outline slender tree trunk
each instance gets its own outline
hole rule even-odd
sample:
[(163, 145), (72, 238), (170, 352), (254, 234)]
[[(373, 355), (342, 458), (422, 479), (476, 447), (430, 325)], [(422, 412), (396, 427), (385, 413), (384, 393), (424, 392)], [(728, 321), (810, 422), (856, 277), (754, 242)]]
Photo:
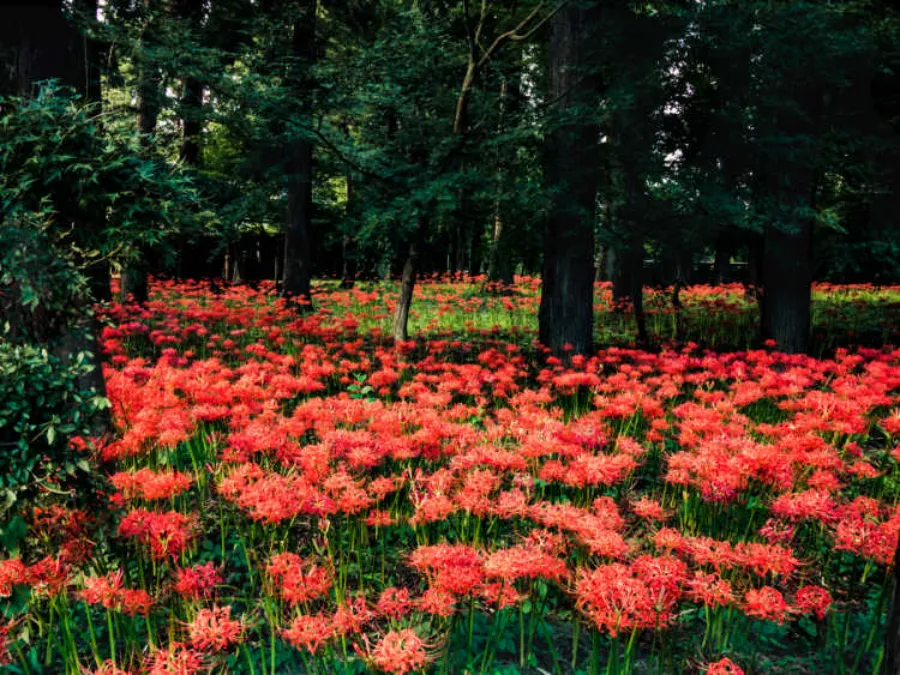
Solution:
[[(486, 283), (502, 283), (508, 286), (513, 284), (514, 264), (506, 248), (506, 229), (502, 209), (502, 199), (506, 184), (506, 172), (503, 147), (498, 144), (495, 159), (495, 173), (496, 189), (493, 206), (493, 217), (490, 241), (487, 253), (487, 260)], [(498, 126), (498, 133), (502, 133), (505, 129), (505, 116), (509, 86), (505, 77), (501, 82), (499, 99)]]
[(574, 121), (565, 118), (567, 110), (580, 105), (598, 89), (593, 79), (582, 72), (588, 66), (586, 55), (596, 17), (596, 9), (585, 9), (572, 4), (560, 8), (550, 21), (550, 99), (556, 101), (561, 120), (550, 134), (547, 155), (547, 174), (551, 183), (560, 193), (552, 207), (545, 238), (542, 294), (539, 311), (539, 335), (541, 343), (558, 355), (566, 353), (588, 354), (593, 348), (593, 288), (594, 206), (596, 190), (596, 175), (592, 168), (598, 165), (598, 129), (596, 123), (581, 116)]
[(715, 279), (717, 283), (722, 284), (726, 283), (731, 279), (730, 247), (723, 236), (719, 236), (716, 241), (715, 249), (714, 268)]
[[(402, 270), (400, 296), (393, 316), (392, 327), (392, 335), (396, 343), (408, 340), (408, 322), (415, 284), (417, 278), (420, 252), (417, 234), (414, 234), (410, 242), (406, 259)], [(422, 229), (421, 223), (418, 228)]]
[[(311, 301), (311, 254), (309, 232), (311, 227), (313, 203), (312, 198), (313, 143), (307, 138), (300, 137), (292, 140), (288, 151), (287, 174), (287, 224), (285, 236), (283, 296), (300, 301), (301, 308), (309, 308)], [(303, 0), (303, 14), (294, 22), (292, 45), (293, 56), (297, 59), (291, 79), (300, 103), (300, 116), (308, 120), (312, 113), (313, 82), (310, 69), (316, 60), (316, 0)]]
[[(157, 0), (144, 0), (144, 8), (147, 14), (141, 38), (141, 57), (139, 65), (140, 70), (138, 84), (138, 126), (142, 145), (147, 149), (150, 145), (155, 132), (160, 109), (160, 73), (153, 56), (148, 54), (153, 45), (157, 4)], [(120, 281), (120, 300), (124, 302), (130, 298), (139, 303), (144, 303), (148, 298), (148, 274), (150, 251), (142, 248), (138, 253), (139, 259), (130, 261), (122, 267)]]

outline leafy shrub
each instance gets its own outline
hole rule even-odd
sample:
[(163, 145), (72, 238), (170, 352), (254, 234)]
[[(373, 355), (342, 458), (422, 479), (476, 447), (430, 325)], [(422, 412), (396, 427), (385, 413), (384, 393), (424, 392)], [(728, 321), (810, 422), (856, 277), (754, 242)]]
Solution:
[(12, 534), (20, 525), (15, 517), (9, 517), (15, 504), (32, 500), (43, 491), (60, 491), (82, 487), (90, 467), (82, 452), (72, 446), (69, 439), (77, 434), (89, 434), (93, 417), (109, 404), (93, 390), (83, 388), (82, 379), (93, 367), (80, 355), (72, 360), (63, 360), (45, 350), (29, 345), (16, 345), (0, 339), (0, 522), (5, 522), (4, 535), (1, 541), (9, 549), (15, 549), (16, 541)]

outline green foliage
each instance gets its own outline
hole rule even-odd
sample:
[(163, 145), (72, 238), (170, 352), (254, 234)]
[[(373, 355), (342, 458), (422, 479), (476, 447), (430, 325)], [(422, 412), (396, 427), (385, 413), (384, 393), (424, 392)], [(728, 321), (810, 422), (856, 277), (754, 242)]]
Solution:
[(82, 389), (82, 379), (93, 367), (82, 354), (72, 361), (59, 359), (44, 349), (13, 344), (0, 340), (0, 523), (6, 522), (0, 541), (10, 553), (18, 546), (19, 521), (8, 516), (21, 510), (22, 502), (27, 502), (48, 491), (61, 492), (83, 485), (90, 468), (83, 450), (73, 448), (69, 440), (73, 436), (90, 433), (93, 418), (108, 404), (95, 391)]
[(187, 177), (174, 165), (141, 149), (136, 135), (122, 128), (114, 116), (103, 115), (95, 106), (85, 104), (72, 94), (49, 83), (33, 98), (7, 98), (0, 100), (0, 214), (5, 228), (11, 223), (47, 223), (42, 229), (59, 258), (68, 260), (80, 271), (99, 259), (128, 261), (153, 248), (165, 249), (166, 240), (176, 232), (196, 225), (197, 197)]

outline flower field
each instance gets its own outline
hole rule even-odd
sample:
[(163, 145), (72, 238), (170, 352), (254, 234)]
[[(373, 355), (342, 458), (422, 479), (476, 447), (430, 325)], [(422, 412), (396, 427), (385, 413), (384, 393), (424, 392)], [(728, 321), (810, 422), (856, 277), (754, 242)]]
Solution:
[[(821, 287), (815, 292), (814, 323), (821, 359), (752, 348), (756, 307), (739, 286), (683, 289), (684, 315), (676, 318), (663, 291), (646, 297), (648, 320), (660, 350), (631, 349), (630, 315), (613, 311), (607, 287), (597, 285), (598, 343), (605, 346), (590, 358), (554, 359), (535, 346), (538, 282), (523, 278), (511, 293), (486, 295), (477, 283), (436, 280), (418, 287), (411, 332), (420, 339), (395, 346), (386, 334), (393, 294), (378, 284), (343, 290), (323, 281), (316, 290), (316, 311), (300, 316), (262, 289), (157, 282), (148, 304), (103, 309), (107, 388), (118, 435), (101, 441), (82, 440), (84, 459), (109, 478), (77, 496), (47, 488), (42, 507), (26, 514), (22, 556), (0, 561), (0, 604), (5, 610), (0, 659), (12, 673), (411, 673), (874, 673), (880, 666), (900, 514), (900, 349), (852, 347), (860, 338), (899, 343), (900, 288)], [(684, 344), (669, 347), (677, 323)]]

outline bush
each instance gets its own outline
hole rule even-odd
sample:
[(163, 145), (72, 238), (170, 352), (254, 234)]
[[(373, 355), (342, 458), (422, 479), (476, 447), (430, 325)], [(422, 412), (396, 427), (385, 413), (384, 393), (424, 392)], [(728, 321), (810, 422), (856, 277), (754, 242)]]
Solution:
[(0, 522), (5, 524), (1, 541), (7, 549), (16, 549), (18, 541), (15, 534), (21, 527), (20, 519), (12, 517), (14, 504), (31, 503), (42, 491), (64, 491), (81, 487), (88, 477), (90, 467), (83, 452), (73, 447), (69, 439), (74, 436), (90, 433), (92, 419), (109, 404), (93, 390), (83, 388), (82, 381), (92, 368), (82, 355), (70, 360), (62, 360), (42, 349), (29, 345), (16, 345), (0, 339)]

